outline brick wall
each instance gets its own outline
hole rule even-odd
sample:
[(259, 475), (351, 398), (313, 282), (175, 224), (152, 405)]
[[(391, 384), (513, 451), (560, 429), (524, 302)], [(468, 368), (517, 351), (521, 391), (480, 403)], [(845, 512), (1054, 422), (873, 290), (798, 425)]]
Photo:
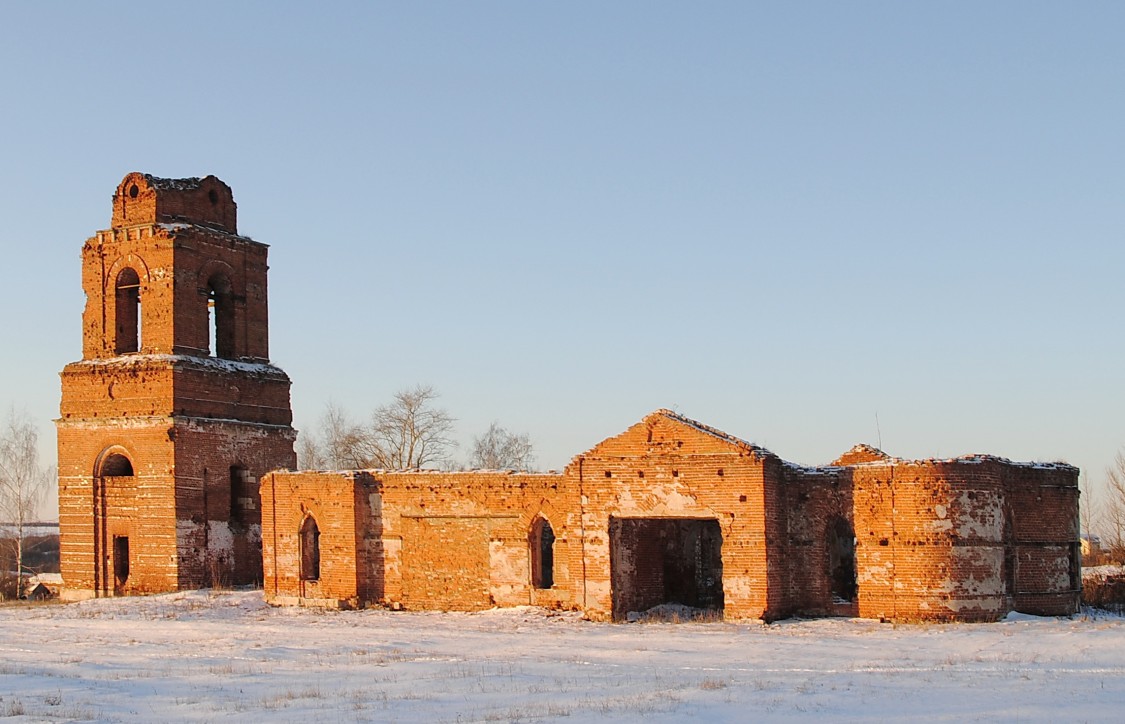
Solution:
[[(115, 191), (111, 228), (94, 234), (83, 246), (83, 359), (64, 368), (58, 426), (61, 541), (64, 579), (73, 596), (153, 592), (202, 585), (264, 581), (269, 600), (351, 606), (375, 603), (413, 608), (466, 609), (523, 604), (580, 607), (596, 617), (621, 617), (634, 608), (682, 599), (719, 607), (728, 618), (775, 618), (799, 613), (907, 620), (979, 620), (996, 618), (1012, 608), (1037, 613), (1070, 613), (1078, 603), (1077, 470), (1067, 465), (1017, 464), (988, 456), (941, 461), (901, 461), (868, 446), (856, 446), (827, 468), (807, 468), (786, 463), (768, 451), (671, 412), (662, 410), (575, 458), (562, 474), (395, 472), (293, 473), (273, 470), (295, 467), (288, 376), (268, 362), (267, 246), (237, 234), (237, 209), (229, 188), (216, 178), (164, 179), (129, 173)], [(554, 530), (552, 586), (539, 589), (533, 575), (539, 518)]]
[[(82, 249), (82, 279), (87, 301), (83, 316), (83, 359), (64, 367), (58, 428), (61, 555), (66, 597), (156, 592), (211, 585), (261, 582), (261, 506), (256, 479), (269, 470), (296, 466), (287, 375), (268, 363), (267, 246), (236, 234), (235, 207), (229, 188), (216, 178), (170, 180), (130, 173), (114, 195), (113, 227), (90, 238)], [(101, 467), (112, 455), (132, 469), (132, 475), (107, 475)]]
[(717, 521), (721, 531), (724, 610), (730, 618), (768, 617), (771, 588), (777, 581), (771, 580), (766, 527), (776, 527), (777, 517), (767, 514), (767, 498), (772, 498), (777, 485), (777, 468), (765, 465), (772, 454), (702, 426), (689, 426), (658, 413), (577, 457), (566, 469), (565, 476), (581, 498), (585, 583), (581, 604), (588, 610), (606, 615), (614, 610), (611, 557), (610, 518), (697, 518)]
[[(561, 476), (553, 474), (401, 472), (362, 471), (356, 472), (271, 473), (261, 480), (263, 507), (271, 513), (262, 520), (266, 595), (276, 602), (293, 602), (302, 598), (323, 605), (385, 604), (424, 609), (474, 610), (495, 605), (570, 605), (573, 598), (570, 543), (573, 536), (570, 517), (559, 513), (559, 503), (568, 497)], [(532, 589), (529, 531), (536, 516), (548, 518), (556, 534), (554, 587), (544, 590)], [(306, 516), (313, 515), (320, 527), (321, 569), (317, 583), (299, 580), (300, 529)]]
[[(575, 458), (561, 475), (414, 472), (276, 473), (263, 478), (263, 506), (274, 514), (263, 521), (267, 594), (272, 602), (351, 606), (372, 603), (423, 609), (470, 609), (531, 603), (580, 607), (593, 617), (613, 618), (669, 600), (720, 603), (725, 617), (772, 619), (792, 615), (855, 615), (890, 620), (993, 620), (1013, 608), (1031, 611), (1073, 611), (1071, 542), (1077, 539), (1076, 470), (1067, 465), (1026, 465), (984, 457), (942, 461), (900, 461), (869, 448), (855, 449), (831, 467), (805, 468), (784, 462), (767, 451), (671, 413), (659, 412)], [(532, 586), (533, 524), (538, 515), (548, 519), (556, 534), (554, 587), (544, 591)], [(322, 577), (314, 584), (298, 580), (299, 529), (310, 512), (322, 524)], [(831, 569), (852, 552), (854, 563), (852, 589)], [(710, 591), (704, 578), (721, 576), (721, 591)], [(709, 562), (710, 541), (717, 541), (719, 562)]]
[(123, 270), (133, 270), (139, 279), (140, 352), (151, 354), (181, 354), (205, 356), (216, 353), (215, 340), (209, 340), (208, 294), (219, 284), (229, 305), (231, 319), (228, 348), (222, 356), (233, 360), (268, 361), (267, 245), (234, 234), (192, 224), (150, 224), (105, 230), (88, 239), (83, 248), (83, 284), (87, 297), (83, 320), (83, 359), (113, 358), (119, 354), (119, 305), (123, 303), (117, 290)]
[(126, 175), (114, 193), (111, 225), (115, 228), (150, 223), (190, 222), (213, 226), (232, 233), (237, 231), (237, 208), (230, 187), (215, 177), (179, 179), (166, 179), (136, 172)]

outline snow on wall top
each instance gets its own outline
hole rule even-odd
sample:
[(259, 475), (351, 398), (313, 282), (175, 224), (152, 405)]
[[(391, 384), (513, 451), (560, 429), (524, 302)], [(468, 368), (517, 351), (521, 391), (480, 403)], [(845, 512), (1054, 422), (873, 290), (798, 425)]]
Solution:
[(648, 417), (655, 415), (662, 416), (720, 440), (740, 447), (764, 457), (769, 456), (777, 457), (772, 452), (747, 440), (734, 436), (668, 409), (661, 408)]
[(202, 178), (198, 177), (178, 178), (179, 179), (157, 177), (150, 174), (144, 174), (144, 178), (154, 189), (161, 190), (184, 191), (197, 189), (201, 186)]
[(424, 468), (389, 469), (385, 468), (361, 468), (353, 470), (342, 470), (326, 469), (290, 471), (285, 472), (301, 474), (312, 474), (337, 475), (349, 479), (356, 474), (366, 474), (376, 478), (380, 476), (408, 473), (412, 474), (434, 476), (504, 476), (526, 478), (538, 477), (545, 478), (561, 478), (562, 474), (555, 470), (543, 471), (525, 471), (490, 469), (454, 470), (447, 470)]
[(287, 377), (284, 371), (268, 362), (251, 362), (219, 358), (178, 354), (131, 354), (114, 357), (87, 359), (72, 364), (115, 366), (125, 366), (142, 365), (154, 362), (196, 366), (230, 372)]
[[(821, 466), (805, 466), (782, 459), (782, 464), (789, 469), (812, 475), (833, 474), (846, 467), (897, 465), (946, 464), (962, 463), (971, 464), (994, 462), (1013, 467), (1046, 470), (1064, 470), (1079, 471), (1076, 467), (1064, 462), (1016, 462), (1004, 457), (985, 454), (968, 454), (953, 458), (939, 459), (910, 460), (891, 456), (876, 447), (861, 442), (853, 447), (840, 458), (845, 459), (849, 456), (875, 458), (853, 463), (837, 463)], [(763, 456), (777, 456), (769, 450), (748, 441), (734, 436), (667, 409), (660, 409), (653, 413), (673, 420), (716, 438), (747, 449)]]
[(268, 247), (268, 245), (241, 234), (229, 230), (219, 225), (192, 221), (175, 221), (173, 222), (163, 222), (155, 224), (156, 228), (170, 232), (191, 230), (220, 235), (227, 238), (236, 239)]
[(836, 463), (825, 466), (806, 466), (784, 461), (784, 465), (791, 469), (813, 474), (836, 471), (846, 468), (918, 465), (959, 464), (982, 464), (988, 462), (993, 462), (1011, 467), (1044, 470), (1066, 470), (1078, 472), (1077, 467), (1064, 462), (1015, 461), (1001, 456), (977, 453), (948, 458), (909, 459), (891, 456), (871, 446), (861, 444), (852, 448), (849, 453), (864, 448), (877, 452), (881, 455), (879, 459), (848, 463)]

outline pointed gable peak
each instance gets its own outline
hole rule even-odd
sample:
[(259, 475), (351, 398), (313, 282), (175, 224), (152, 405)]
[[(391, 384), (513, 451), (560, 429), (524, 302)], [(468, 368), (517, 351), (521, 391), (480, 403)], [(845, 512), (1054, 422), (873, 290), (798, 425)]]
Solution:
[(881, 450), (873, 446), (863, 443), (854, 446), (834, 461), (831, 465), (838, 466), (846, 466), (874, 462), (881, 462), (890, 460), (890, 456)]
[(643, 422), (650, 425), (656, 420), (664, 419), (734, 446), (742, 450), (762, 456), (772, 456), (773, 454), (768, 450), (744, 439), (737, 437), (666, 408), (662, 408), (655, 411), (644, 418)]

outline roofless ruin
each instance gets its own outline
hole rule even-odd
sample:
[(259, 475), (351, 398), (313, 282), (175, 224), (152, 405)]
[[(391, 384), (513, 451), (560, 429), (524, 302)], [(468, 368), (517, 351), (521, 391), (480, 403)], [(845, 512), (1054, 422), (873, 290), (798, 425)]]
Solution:
[(466, 610), (530, 604), (581, 609), (596, 617), (619, 619), (666, 603), (687, 606), (731, 619), (840, 614), (890, 620), (994, 620), (1013, 610), (1044, 615), (1073, 614), (1079, 606), (1078, 469), (1065, 464), (1016, 463), (990, 455), (941, 460), (901, 460), (864, 445), (851, 449), (828, 467), (805, 467), (784, 461), (769, 451), (667, 410), (655, 411), (632, 427), (576, 456), (561, 473), (395, 471), (289, 472), (295, 467), (288, 378), (268, 357), (266, 246), (236, 233), (236, 207), (229, 187), (214, 177), (171, 180), (135, 173), (127, 175), (114, 193), (111, 229), (97, 232), (83, 247), (83, 359), (64, 368), (58, 435), (62, 569), (68, 598), (153, 593), (225, 583), (263, 583), (267, 599), (276, 604)]

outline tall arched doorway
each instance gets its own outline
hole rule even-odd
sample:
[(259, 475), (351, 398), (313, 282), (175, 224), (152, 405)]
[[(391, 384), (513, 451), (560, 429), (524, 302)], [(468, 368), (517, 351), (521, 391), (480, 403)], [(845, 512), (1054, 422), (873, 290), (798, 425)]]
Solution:
[(133, 463), (123, 450), (115, 448), (103, 453), (96, 468), (93, 480), (94, 514), (94, 571), (95, 593), (98, 597), (124, 594), (129, 586), (130, 570), (130, 550), (129, 531), (113, 516), (119, 506), (114, 503), (124, 496), (132, 496), (135, 490), (136, 480)]

